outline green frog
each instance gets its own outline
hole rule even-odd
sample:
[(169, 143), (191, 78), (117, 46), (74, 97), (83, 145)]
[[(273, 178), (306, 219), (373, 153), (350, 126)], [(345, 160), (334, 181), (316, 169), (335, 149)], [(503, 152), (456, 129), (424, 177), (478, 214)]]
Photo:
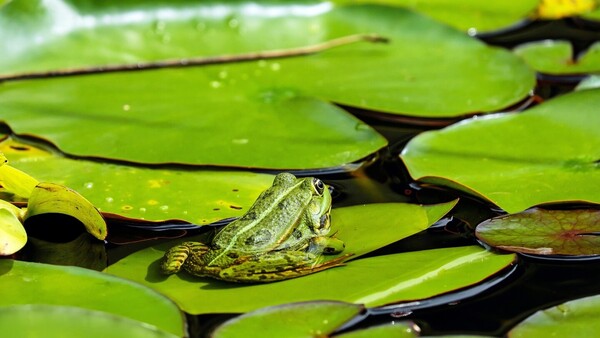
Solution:
[(198, 242), (185, 242), (172, 248), (166, 252), (161, 265), (162, 272), (166, 274), (176, 273), (182, 268), (194, 276), (218, 278), (225, 281), (253, 283), (277, 281), (301, 276), (340, 265), (351, 253), (321, 262), (322, 254), (336, 255), (344, 251), (344, 242), (328, 235), (330, 227), (331, 196), (327, 186), (319, 179), (310, 177), (298, 178), (289, 173), (281, 173), (276, 176), (271, 187), (261, 193), (258, 198), (245, 215), (230, 223), (217, 233), (209, 245)]

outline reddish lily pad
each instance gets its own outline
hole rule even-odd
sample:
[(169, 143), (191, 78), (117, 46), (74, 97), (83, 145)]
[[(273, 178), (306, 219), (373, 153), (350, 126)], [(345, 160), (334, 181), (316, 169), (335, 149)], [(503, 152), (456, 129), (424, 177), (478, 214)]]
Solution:
[(502, 216), (488, 220), (478, 225), (476, 229), (476, 234), (479, 239), (491, 246), (505, 250), (516, 252), (544, 255), (600, 255), (600, 209), (554, 210), (549, 210), (538, 208), (533, 208), (523, 212)]

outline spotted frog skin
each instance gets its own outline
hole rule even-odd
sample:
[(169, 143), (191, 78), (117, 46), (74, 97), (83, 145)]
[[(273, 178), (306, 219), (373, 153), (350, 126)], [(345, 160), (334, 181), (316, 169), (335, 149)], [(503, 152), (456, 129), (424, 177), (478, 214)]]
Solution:
[(245, 215), (225, 226), (213, 239), (209, 245), (198, 242), (185, 242), (172, 248), (166, 252), (161, 265), (162, 272), (166, 274), (176, 273), (182, 268), (194, 276), (209, 277), (227, 281), (253, 283), (277, 281), (301, 276), (340, 265), (350, 254), (343, 255), (321, 262), (322, 254), (338, 254), (344, 250), (344, 243), (338, 239), (328, 236), (330, 229), (331, 196), (327, 187), (321, 180), (314, 178), (297, 178), (289, 173), (281, 173), (275, 177), (272, 186), (261, 194)]

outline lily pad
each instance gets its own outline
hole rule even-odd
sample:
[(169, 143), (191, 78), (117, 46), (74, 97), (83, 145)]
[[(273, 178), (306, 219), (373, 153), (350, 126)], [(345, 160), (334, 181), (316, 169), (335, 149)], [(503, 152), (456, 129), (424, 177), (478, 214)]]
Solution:
[(179, 168), (165, 169), (155, 169), (66, 158), (43, 150), (29, 144), (18, 143), (10, 139), (0, 143), (0, 151), (4, 152), (11, 160), (11, 165), (30, 174), (43, 181), (64, 185), (76, 190), (96, 207), (108, 216), (112, 214), (127, 218), (157, 221), (174, 219), (187, 221), (196, 224), (206, 224), (227, 218), (241, 216), (264, 189), (271, 185), (273, 175), (237, 171), (193, 170)]
[(54, 337), (106, 337), (157, 338), (169, 338), (182, 337), (158, 329), (151, 325), (124, 317), (103, 312), (74, 307), (37, 304), (28, 305), (0, 306), (0, 325), (3, 335), (11, 337), (31, 337), (35, 336)]
[(18, 251), (25, 246), (27, 239), (27, 234), (22, 224), (22, 210), (3, 200), (0, 200), (0, 256), (5, 255), (10, 255)]
[(0, 181), (1, 187), (9, 193), (22, 198), (29, 198), (34, 189), (39, 182), (35, 179), (27, 174), (15, 168), (8, 164), (8, 159), (0, 152)]
[(153, 325), (160, 329), (178, 336), (183, 336), (183, 317), (180, 311), (172, 302), (148, 288), (132, 282), (102, 273), (77, 267), (69, 267), (0, 259), (0, 277), (4, 289), (11, 292), (4, 292), (0, 300), (0, 306), (8, 306), (28, 304), (38, 304), (72, 306), (111, 313)]
[(573, 55), (573, 48), (570, 42), (561, 40), (547, 40), (545, 41), (531, 42), (519, 46), (514, 49), (514, 53), (519, 56), (534, 69), (540, 73), (558, 75), (585, 74), (600, 71), (600, 43), (594, 43), (585, 51), (579, 56)]
[(493, 31), (511, 26), (527, 18), (537, 7), (539, 0), (511, 1), (494, 0), (490, 1), (466, 0), (457, 1), (449, 0), (363, 0), (359, 1), (353, 0), (336, 0), (337, 3), (355, 3), (359, 2), (366, 3), (379, 3), (394, 6), (404, 6), (427, 15), (439, 21), (464, 31), (468, 31), (470, 34)]
[(524, 321), (520, 323), (508, 333), (508, 337), (515, 338), (525, 337), (529, 338), (546, 337), (594, 337), (600, 330), (600, 322), (597, 320), (600, 315), (600, 295), (596, 295), (567, 302), (548, 309), (538, 311)]
[(268, 331), (272, 337), (315, 337), (328, 336), (343, 324), (347, 322), (364, 310), (363, 306), (341, 302), (321, 301), (289, 304), (260, 309), (232, 319), (222, 324), (212, 333), (211, 337), (220, 338), (246, 337), (250, 335), (258, 335), (262, 332)]
[(518, 212), (542, 203), (569, 201), (580, 201), (600, 203), (600, 191), (596, 188), (600, 183), (600, 173), (598, 161), (600, 157), (600, 135), (596, 128), (600, 123), (600, 115), (596, 113), (600, 101), (600, 89), (578, 91), (558, 97), (519, 114), (500, 114), (482, 118), (473, 118), (437, 131), (425, 132), (412, 139), (402, 152), (401, 157), (413, 178), (422, 182), (442, 185), (462, 190), (488, 200), (510, 213)]
[(488, 245), (509, 251), (545, 255), (600, 255), (600, 210), (590, 209), (568, 210), (549, 210), (534, 208), (520, 213), (502, 216), (488, 220), (478, 225), (476, 229), (476, 236)]
[(380, 325), (351, 331), (336, 335), (333, 337), (342, 338), (367, 338), (371, 337), (388, 338), (407, 338), (418, 337), (419, 329), (414, 324), (407, 322), (402, 322), (390, 324)]
[[(306, 46), (353, 34), (376, 33), (391, 40), (388, 45), (356, 44), (340, 47), (312, 56), (201, 67), (4, 83), (0, 90), (3, 119), (16, 134), (32, 134), (47, 139), (68, 154), (147, 163), (174, 163), (283, 169), (329, 168), (357, 161), (385, 146), (386, 140), (359, 120), (325, 101), (397, 114), (425, 117), (454, 117), (472, 113), (494, 111), (523, 100), (534, 85), (534, 74), (521, 60), (505, 50), (490, 47), (463, 34), (405, 9), (374, 5), (334, 6), (330, 3), (257, 3), (236, 2), (213, 9), (214, 5), (184, 1), (175, 6), (159, 3), (144, 7), (118, 3), (78, 7), (58, 1), (31, 14), (21, 0), (15, 0), (0, 11), (0, 43), (9, 43), (11, 52), (0, 60), (0, 69), (16, 71), (139, 62), (146, 60), (225, 54)], [(47, 33), (69, 26), (63, 33), (44, 39)], [(32, 45), (32, 36), (41, 36), (42, 44)], [(441, 55), (454, 55), (441, 62)], [(165, 36), (171, 37), (168, 43), (163, 42)]]
[(107, 235), (107, 226), (102, 216), (91, 203), (75, 191), (64, 186), (51, 183), (39, 183), (33, 190), (29, 198), (27, 211), (24, 217), (24, 222), (31, 217), (39, 216), (51, 213), (59, 213), (73, 217), (83, 224), (88, 233), (101, 240), (105, 239)]
[[(302, 277), (269, 284), (241, 285), (196, 277), (181, 273), (167, 278), (160, 273), (158, 263), (167, 249), (181, 241), (176, 241), (141, 250), (117, 262), (106, 269), (108, 273), (131, 279), (151, 287), (173, 299), (184, 311), (195, 314), (203, 313), (244, 312), (254, 310), (262, 307), (294, 302), (325, 299), (366, 304), (368, 306), (378, 306), (402, 301), (427, 298), (480, 282), (513, 262), (515, 255), (496, 255), (476, 247), (469, 247), (423, 251), (353, 260), (343, 266)], [(358, 256), (424, 229), (437, 220), (411, 216), (415, 211), (414, 207), (399, 203), (341, 208), (332, 210), (332, 231), (338, 231), (336, 236), (346, 243), (345, 253), (353, 252)], [(339, 228), (338, 219), (347, 219), (348, 223)], [(369, 240), (359, 241), (351, 240), (361, 238), (361, 234), (368, 235)], [(359, 218), (364, 213), (372, 217)], [(379, 207), (387, 212), (376, 212)], [(371, 208), (371, 213), (366, 212), (366, 208)], [(368, 246), (362, 242), (371, 242)]]

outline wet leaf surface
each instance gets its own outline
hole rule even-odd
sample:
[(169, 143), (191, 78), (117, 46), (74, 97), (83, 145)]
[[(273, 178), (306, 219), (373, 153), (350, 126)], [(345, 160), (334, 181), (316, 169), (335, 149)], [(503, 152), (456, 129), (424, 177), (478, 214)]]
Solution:
[(8, 337), (31, 337), (35, 336), (54, 337), (96, 337), (151, 338), (171, 338), (182, 337), (158, 329), (152, 325), (109, 313), (67, 306), (36, 304), (23, 305), (0, 306), (0, 325), (2, 329), (2, 334)]
[(479, 239), (491, 246), (510, 251), (543, 255), (600, 255), (600, 210), (594, 209), (560, 210), (550, 210), (534, 208), (520, 213), (497, 217), (479, 224), (476, 229), (476, 234)]
[(3, 289), (11, 292), (4, 292), (0, 300), (0, 306), (8, 306), (30, 304), (39, 304), (81, 307), (86, 309), (106, 312), (151, 324), (163, 330), (179, 336), (183, 336), (183, 317), (176, 305), (164, 297), (148, 288), (135, 283), (99, 272), (77, 267), (69, 267), (0, 259), (0, 273)]
[(222, 324), (212, 333), (212, 337), (219, 338), (247, 337), (250, 332), (267, 332), (272, 337), (319, 337), (328, 336), (343, 324), (347, 322), (359, 314), (365, 308), (359, 305), (340, 302), (321, 301), (315, 302), (296, 303), (264, 308), (234, 318)]
[(524, 321), (519, 324), (508, 333), (508, 337), (512, 338), (565, 337), (594, 337), (600, 330), (600, 321), (597, 320), (600, 315), (600, 296), (596, 295), (567, 302), (548, 309), (538, 311)]
[[(174, 163), (283, 169), (307, 169), (336, 167), (360, 160), (385, 146), (387, 142), (370, 127), (329, 102), (407, 116), (443, 118), (501, 109), (525, 98), (534, 84), (534, 74), (522, 61), (507, 51), (489, 47), (469, 36), (404, 9), (373, 5), (333, 6), (329, 3), (263, 4), (236, 2), (214, 11), (212, 6), (185, 1), (172, 8), (162, 3), (145, 4), (81, 5), (56, 1), (34, 13), (17, 0), (0, 10), (0, 41), (10, 45), (10, 54), (0, 60), (0, 71), (25, 71), (197, 56), (215, 55), (304, 46), (351, 34), (376, 33), (391, 40), (388, 44), (357, 44), (341, 47), (312, 56), (192, 68), (9, 82), (0, 87), (1, 118), (18, 134), (31, 134), (46, 139), (68, 154), (146, 163)], [(32, 44), (31, 33), (43, 35), (40, 46)], [(257, 8), (282, 15), (263, 16)], [(46, 36), (42, 33), (62, 30), (61, 34)], [(310, 15), (292, 15), (300, 8)]]
[(402, 153), (401, 157), (413, 178), (422, 182), (442, 185), (461, 190), (490, 201), (510, 213), (518, 212), (542, 203), (573, 201), (600, 203), (600, 173), (598, 162), (600, 158), (600, 134), (597, 129), (600, 119), (597, 108), (600, 103), (600, 89), (578, 91), (558, 97), (518, 114), (500, 114), (482, 118), (473, 118), (440, 130), (421, 133), (410, 141)]

